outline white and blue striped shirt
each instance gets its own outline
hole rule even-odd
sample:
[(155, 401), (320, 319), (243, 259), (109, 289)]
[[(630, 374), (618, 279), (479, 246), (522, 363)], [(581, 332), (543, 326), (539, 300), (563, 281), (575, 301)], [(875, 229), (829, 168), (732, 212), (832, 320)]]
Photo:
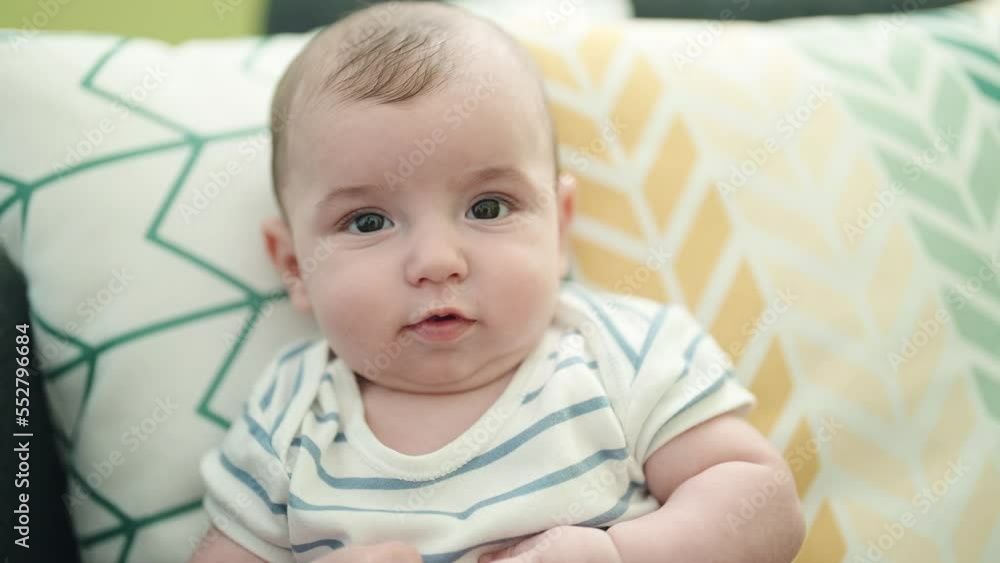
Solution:
[(538, 347), (525, 359), (496, 403), (463, 434), (437, 451), (412, 457), (382, 445), (367, 426), (356, 378), (340, 359), (329, 360), (327, 343), (322, 339), (290, 346), (272, 361), (222, 445), (205, 456), (201, 467), (207, 486), (205, 505), (216, 526), (235, 541), (269, 561), (312, 561), (344, 545), (367, 545), (396, 539), (416, 546), (426, 563), (475, 562), (481, 554), (560, 525), (605, 527), (655, 511), (660, 505), (645, 487), (642, 465), (657, 448), (682, 432), (721, 413), (753, 406), (754, 397), (734, 380), (727, 356), (682, 307), (592, 290), (575, 283), (563, 285), (555, 319)]

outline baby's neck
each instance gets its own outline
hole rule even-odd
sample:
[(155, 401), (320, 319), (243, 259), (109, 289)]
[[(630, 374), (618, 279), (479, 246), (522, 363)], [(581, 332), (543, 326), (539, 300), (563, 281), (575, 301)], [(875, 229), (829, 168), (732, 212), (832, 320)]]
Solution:
[[(423, 455), (436, 451), (456, 439), (484, 416), (503, 394), (517, 371), (516, 367), (501, 377), (492, 380), (476, 388), (448, 393), (417, 392), (395, 389), (378, 384), (356, 375), (364, 409), (366, 421), (372, 433), (385, 446), (406, 455)], [(420, 420), (422, 424), (414, 425), (413, 420)]]
[(431, 402), (448, 400), (452, 401), (456, 398), (471, 397), (494, 394), (498, 390), (496, 396), (500, 395), (510, 382), (520, 365), (518, 364), (500, 376), (466, 388), (448, 389), (433, 388), (415, 389), (411, 387), (389, 383), (372, 381), (359, 374), (354, 373), (360, 393), (364, 395), (372, 393), (386, 397)]

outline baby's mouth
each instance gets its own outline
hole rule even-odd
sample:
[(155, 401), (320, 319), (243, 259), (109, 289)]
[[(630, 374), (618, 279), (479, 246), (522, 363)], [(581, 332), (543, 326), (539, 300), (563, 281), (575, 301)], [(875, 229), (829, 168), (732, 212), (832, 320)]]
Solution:
[(423, 322), (439, 322), (452, 320), (457, 319), (464, 319), (464, 318), (454, 314), (448, 314), (444, 315), (434, 315), (423, 320)]
[(425, 340), (443, 342), (455, 340), (467, 331), (476, 321), (468, 318), (457, 312), (443, 311), (438, 313), (425, 316), (421, 321), (406, 326), (405, 328)]
[(457, 321), (474, 322), (474, 320), (465, 316), (457, 309), (450, 308), (431, 311), (424, 315), (420, 320), (409, 325), (411, 327), (424, 323), (443, 323)]

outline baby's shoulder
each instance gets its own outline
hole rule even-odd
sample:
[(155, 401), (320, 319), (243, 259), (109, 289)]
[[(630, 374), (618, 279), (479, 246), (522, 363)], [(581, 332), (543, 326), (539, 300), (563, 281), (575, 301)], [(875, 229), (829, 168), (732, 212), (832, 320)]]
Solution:
[(280, 442), (292, 440), (302, 418), (309, 412), (325, 376), (330, 352), (325, 339), (320, 338), (299, 341), (283, 346), (269, 360), (261, 373), (244, 405), (243, 416), (253, 432), (266, 432), (276, 448)]
[(565, 323), (581, 335), (594, 355), (602, 377), (608, 380), (612, 389), (625, 393), (640, 371), (653, 370), (668, 373), (683, 365), (689, 357), (691, 346), (705, 340), (706, 332), (689, 311), (681, 304), (659, 302), (639, 296), (609, 292), (577, 284), (567, 284), (563, 290), (560, 309)]
[(323, 374), (328, 361), (329, 349), (324, 339), (309, 339), (288, 344), (279, 349), (268, 362), (255, 385), (250, 399), (258, 399), (260, 408), (267, 411), (272, 404), (285, 404), (299, 395), (307, 393), (318, 383)]
[(635, 295), (610, 292), (576, 283), (567, 283), (563, 289), (561, 299), (561, 312), (566, 323), (589, 338), (609, 340), (625, 351), (627, 356), (629, 350), (647, 348), (652, 338), (662, 331), (687, 332), (700, 330), (697, 322), (682, 305), (661, 302)]

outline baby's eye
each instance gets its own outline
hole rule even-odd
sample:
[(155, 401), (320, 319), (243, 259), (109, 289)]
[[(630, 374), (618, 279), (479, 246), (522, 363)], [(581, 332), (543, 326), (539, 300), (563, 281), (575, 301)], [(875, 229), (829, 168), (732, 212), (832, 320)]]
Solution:
[(375, 232), (392, 226), (393, 222), (383, 215), (376, 213), (368, 212), (357, 215), (349, 220), (348, 226), (348, 230), (353, 233), (362, 234)]
[(485, 220), (496, 219), (506, 215), (510, 212), (509, 204), (497, 198), (485, 198), (478, 201), (468, 210), (467, 217), (474, 219), (481, 219)]

